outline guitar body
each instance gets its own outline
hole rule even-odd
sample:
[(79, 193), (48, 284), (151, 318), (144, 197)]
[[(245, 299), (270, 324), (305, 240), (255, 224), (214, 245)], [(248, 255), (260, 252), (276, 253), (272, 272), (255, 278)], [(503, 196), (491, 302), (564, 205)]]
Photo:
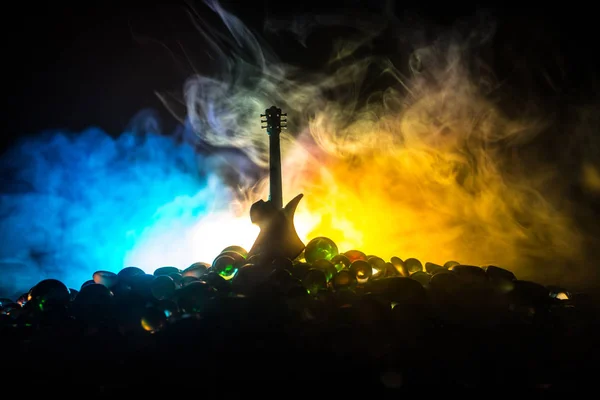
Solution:
[(297, 206), (303, 195), (301, 193), (293, 199), (282, 209), (278, 209), (269, 201), (260, 200), (252, 205), (250, 212), (251, 221), (260, 227), (260, 232), (255, 242), (249, 252), (248, 256), (257, 255), (266, 260), (271, 260), (278, 257), (288, 258), (293, 260), (301, 254), (305, 247), (297, 233), (294, 224), (294, 216)]

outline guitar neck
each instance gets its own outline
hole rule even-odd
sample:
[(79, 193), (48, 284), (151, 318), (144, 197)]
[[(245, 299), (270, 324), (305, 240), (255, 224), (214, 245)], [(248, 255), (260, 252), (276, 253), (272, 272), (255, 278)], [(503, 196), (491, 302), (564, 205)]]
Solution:
[(260, 115), (266, 118), (260, 122), (267, 124), (261, 128), (266, 129), (269, 136), (269, 162), (270, 184), (269, 201), (278, 209), (283, 209), (282, 180), (281, 153), (280, 148), (280, 136), (281, 130), (286, 128), (287, 115), (281, 112), (279, 108), (273, 106), (265, 110), (265, 114)]
[(282, 184), (282, 172), (281, 163), (280, 140), (280, 136), (278, 132), (272, 132), (269, 136), (269, 162), (270, 192), (269, 199), (277, 209), (283, 209)]

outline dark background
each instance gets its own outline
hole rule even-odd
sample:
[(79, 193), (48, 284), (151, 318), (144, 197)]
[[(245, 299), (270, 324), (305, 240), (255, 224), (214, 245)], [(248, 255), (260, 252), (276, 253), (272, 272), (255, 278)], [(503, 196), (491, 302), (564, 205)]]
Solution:
[[(177, 123), (166, 111), (155, 95), (154, 91), (179, 90), (192, 71), (191, 65), (174, 61), (165, 46), (175, 48), (180, 43), (186, 45), (195, 67), (202, 71), (201, 40), (186, 16), (184, 2), (155, 3), (149, 2), (103, 2), (50, 2), (34, 7), (24, 3), (14, 3), (4, 11), (5, 18), (2, 28), (5, 45), (3, 51), (4, 91), (7, 104), (2, 119), (2, 142), (3, 148), (21, 134), (33, 134), (46, 129), (67, 129), (77, 131), (92, 125), (101, 127), (113, 134), (121, 133), (136, 112), (148, 107), (156, 109), (162, 117), (166, 131)], [(541, 9), (491, 9), (499, 24), (494, 46), (498, 49), (495, 68), (512, 71), (519, 60), (524, 62), (524, 69), (546, 64), (552, 69), (557, 54), (566, 64), (567, 76), (562, 78), (563, 97), (575, 102), (594, 94), (591, 83), (596, 67), (595, 16), (591, 9), (548, 7)], [(384, 2), (348, 1), (291, 4), (254, 0), (250, 2), (229, 2), (233, 11), (252, 27), (260, 30), (265, 12), (278, 15), (305, 12), (327, 12), (351, 5), (357, 10), (381, 7)], [(449, 24), (458, 17), (473, 14), (479, 7), (471, 5), (458, 8), (450, 4), (409, 9), (403, 8), (398, 1), (394, 9), (399, 16), (411, 12), (423, 15), (439, 24)], [(293, 61), (300, 60), (306, 50), (283, 41), (274, 44), (278, 51)], [(215, 18), (204, 4), (197, 3), (199, 11), (209, 19)], [(323, 45), (314, 40), (309, 50), (314, 56)]]

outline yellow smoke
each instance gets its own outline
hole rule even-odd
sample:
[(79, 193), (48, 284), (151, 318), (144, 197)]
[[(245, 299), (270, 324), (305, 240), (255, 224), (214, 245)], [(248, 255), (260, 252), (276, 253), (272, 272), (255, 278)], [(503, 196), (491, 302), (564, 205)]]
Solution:
[[(521, 162), (516, 159), (504, 159), (495, 141), (526, 131), (528, 127), (507, 120), (475, 90), (468, 92), (469, 82), (465, 81), (460, 91), (441, 89), (426, 92), (426, 96), (408, 105), (394, 108), (375, 103), (355, 113), (352, 123), (342, 127), (336, 123), (335, 114), (344, 112), (339, 105), (333, 105), (310, 120), (308, 131), (325, 154), (319, 163), (312, 159), (303, 169), (292, 168), (303, 156), (303, 152), (287, 151), (285, 185), (288, 198), (299, 191), (307, 196), (299, 209), (297, 220), (308, 219), (316, 222), (306, 239), (320, 235), (329, 236), (345, 250), (355, 248), (386, 258), (396, 255), (402, 258), (412, 257), (441, 264), (448, 260), (477, 265), (493, 264), (505, 266), (517, 271), (533, 267), (543, 269), (545, 265), (533, 265), (542, 260), (574, 260), (581, 252), (581, 239), (567, 216), (547, 201), (537, 187), (537, 177), (525, 174), (516, 176), (506, 173), (509, 162)], [(392, 104), (403, 104), (399, 99)]]

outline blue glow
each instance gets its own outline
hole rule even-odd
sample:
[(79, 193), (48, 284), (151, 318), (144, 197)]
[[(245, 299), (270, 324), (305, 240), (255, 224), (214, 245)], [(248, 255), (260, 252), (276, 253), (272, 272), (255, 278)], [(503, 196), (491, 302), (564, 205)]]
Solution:
[(152, 133), (124, 133), (115, 139), (99, 129), (91, 128), (79, 133), (49, 132), (29, 138), (10, 149), (0, 160), (1, 175), (12, 179), (3, 183), (0, 195), (0, 295), (14, 296), (27, 290), (41, 279), (55, 278), (76, 289), (97, 270), (117, 271), (128, 265), (136, 265), (151, 274), (155, 268), (168, 265), (184, 268), (197, 261), (210, 261), (222, 248), (234, 244), (247, 246), (254, 241), (256, 229), (245, 215), (234, 215), (229, 209), (233, 193), (212, 171), (215, 162), (199, 156), (190, 145), (179, 143), (171, 137)]

